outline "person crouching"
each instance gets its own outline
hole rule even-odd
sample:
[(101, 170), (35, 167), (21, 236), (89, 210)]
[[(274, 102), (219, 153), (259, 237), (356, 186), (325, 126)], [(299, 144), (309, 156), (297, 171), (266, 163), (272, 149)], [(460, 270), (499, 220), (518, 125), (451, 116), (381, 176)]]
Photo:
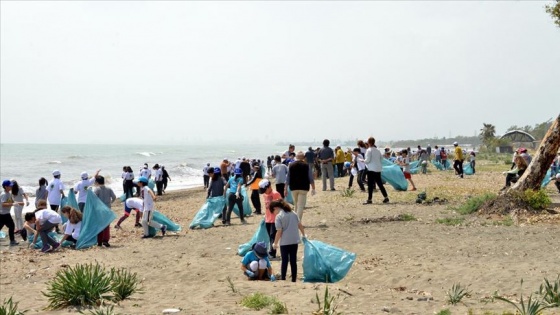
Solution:
[(241, 268), (243, 272), (248, 278), (248, 280), (266, 280), (275, 281), (276, 279), (273, 274), (271, 265), (268, 257), (267, 248), (265, 242), (258, 242), (253, 245), (252, 250), (246, 254), (241, 261)]

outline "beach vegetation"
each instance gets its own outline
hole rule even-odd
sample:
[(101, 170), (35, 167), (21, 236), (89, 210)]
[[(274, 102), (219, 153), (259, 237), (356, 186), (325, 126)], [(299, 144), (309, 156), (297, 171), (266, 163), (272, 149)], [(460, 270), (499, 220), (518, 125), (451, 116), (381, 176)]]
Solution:
[(463, 223), (465, 219), (461, 217), (457, 217), (459, 218), (446, 218), (436, 219), (436, 223), (452, 226), (457, 226), (462, 224)]
[(289, 314), (286, 304), (281, 302), (277, 300), (274, 300), (271, 305), (270, 310), (270, 314)]
[(342, 314), (336, 311), (339, 305), (338, 300), (340, 296), (339, 294), (335, 295), (330, 294), (328, 289), (328, 285), (326, 285), (322, 298), (320, 298), (318, 293), (316, 293), (316, 301), (318, 308), (312, 315), (329, 315)]
[(230, 276), (227, 276), (226, 281), (228, 282), (228, 286), (233, 293), (240, 293), (238, 289), (236, 288), (234, 283), (233, 282), (233, 281)]
[(450, 315), (452, 314), (450, 310), (449, 309), (446, 309), (442, 310), (436, 313), (436, 315)]
[(555, 280), (551, 281), (545, 278), (543, 283), (541, 284), (537, 293), (542, 296), (544, 301), (552, 307), (560, 307), (560, 273)]
[(399, 215), (400, 221), (414, 221), (418, 220), (414, 217), (414, 215), (408, 213), (404, 213)]
[(344, 188), (346, 189), (342, 190), (341, 195), (343, 197), (345, 197), (352, 198), (356, 191), (354, 189), (350, 188)]
[(257, 292), (250, 295), (244, 297), (241, 301), (241, 305), (254, 310), (260, 310), (272, 305), (275, 302), (279, 302), (276, 298), (263, 294), (259, 292)]
[(19, 302), (14, 302), (12, 298), (13, 297), (11, 297), (7, 299), (5, 298), (0, 306), (0, 315), (21, 315), (27, 312), (27, 310), (22, 311), (18, 310), (18, 308)]
[[(520, 295), (519, 304), (507, 298), (495, 294), (494, 298), (501, 301), (508, 303), (516, 308), (516, 312), (522, 315), (536, 315), (540, 314), (544, 310), (554, 306), (549, 304), (541, 298), (536, 297), (532, 294), (526, 299), (523, 298), (523, 294), (521, 291)], [(521, 283), (521, 289), (522, 291), (523, 280), (522, 278)]]
[(112, 268), (110, 273), (111, 279), (111, 288), (114, 296), (113, 299), (116, 302), (121, 301), (127, 298), (133, 294), (140, 291), (139, 284), (139, 280), (137, 274), (129, 271), (123, 268), (120, 269)]
[(451, 289), (447, 292), (447, 303), (454, 305), (458, 304), (465, 296), (469, 296), (471, 292), (467, 289), (468, 285), (467, 287), (463, 286), (459, 283), (457, 283), (452, 285)]
[(496, 194), (492, 193), (486, 193), (481, 195), (472, 197), (466, 200), (466, 202), (459, 206), (456, 211), (460, 214), (465, 215), (474, 213), (479, 210), (481, 206), (485, 204), (487, 201), (492, 200), (496, 198)]
[(87, 314), (83, 311), (78, 312), (81, 314), (96, 315), (111, 315), (115, 314), (114, 311), (114, 306), (112, 305), (105, 307), (96, 308), (92, 310), (88, 310)]
[(530, 189), (525, 191), (522, 197), (523, 201), (527, 203), (527, 205), (536, 210), (542, 210), (547, 208), (552, 202), (547, 192), (543, 188), (535, 191)]

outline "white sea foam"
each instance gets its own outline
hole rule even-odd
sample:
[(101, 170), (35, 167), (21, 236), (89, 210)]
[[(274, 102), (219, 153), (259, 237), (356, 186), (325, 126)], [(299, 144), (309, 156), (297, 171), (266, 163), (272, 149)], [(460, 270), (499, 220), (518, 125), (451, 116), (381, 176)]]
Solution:
[(59, 161), (51, 161), (47, 162), (47, 164), (60, 164), (63, 162)]

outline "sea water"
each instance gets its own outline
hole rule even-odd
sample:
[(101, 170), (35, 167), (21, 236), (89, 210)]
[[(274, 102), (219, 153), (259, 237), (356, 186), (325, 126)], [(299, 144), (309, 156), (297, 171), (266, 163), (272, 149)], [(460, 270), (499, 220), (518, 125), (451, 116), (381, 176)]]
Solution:
[[(38, 186), (38, 179), (44, 176), (49, 182), (53, 179), (52, 170), (58, 170), (62, 173), (61, 178), (67, 189), (72, 188), (80, 180), (80, 174), (85, 171), (92, 177), (96, 170), (101, 169), (100, 175), (104, 176), (108, 187), (112, 188), (119, 197), (123, 190), (121, 177), (123, 166), (131, 166), (137, 179), (140, 168), (147, 162), (150, 168), (155, 164), (164, 165), (171, 178), (166, 191), (195, 187), (203, 185), (202, 168), (209, 162), (213, 167), (218, 166), (225, 157), (233, 162), (242, 157), (265, 160), (267, 156), (281, 154), (287, 150), (286, 146), (252, 144), (248, 145), (231, 145), (227, 144), (211, 145), (132, 145), (72, 144), (0, 144), (0, 179), (15, 179), (28, 195), (33, 196)], [(306, 151), (305, 147), (295, 149)], [(29, 208), (34, 207), (32, 202)]]

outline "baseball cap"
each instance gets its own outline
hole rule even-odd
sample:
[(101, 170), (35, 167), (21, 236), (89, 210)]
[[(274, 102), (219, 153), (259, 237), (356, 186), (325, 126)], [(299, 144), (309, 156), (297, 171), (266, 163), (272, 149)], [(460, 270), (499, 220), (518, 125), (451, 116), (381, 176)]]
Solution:
[(52, 173), (53, 176), (60, 176), (61, 174), (59, 170), (54, 170)]
[(88, 173), (86, 172), (82, 172), (81, 174), (81, 178), (85, 180), (86, 179), (88, 179)]
[(145, 184), (148, 184), (148, 179), (146, 177), (142, 176), (138, 178), (137, 182), (141, 182)]
[(455, 141), (453, 144), (454, 145), (458, 145), (458, 142)]
[(13, 185), (12, 181), (8, 180), (3, 180), (2, 185), (4, 187), (12, 187)]

